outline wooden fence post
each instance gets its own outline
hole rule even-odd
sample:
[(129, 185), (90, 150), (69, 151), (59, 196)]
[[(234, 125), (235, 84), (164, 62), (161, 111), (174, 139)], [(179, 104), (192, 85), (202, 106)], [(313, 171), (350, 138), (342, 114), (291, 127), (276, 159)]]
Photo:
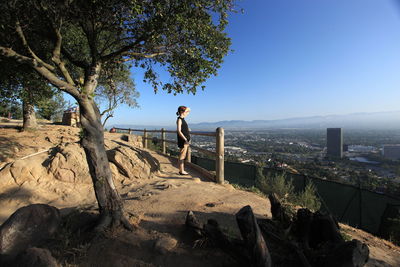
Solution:
[(143, 138), (143, 147), (146, 148), (147, 148), (147, 133), (146, 129), (144, 129)]
[(166, 144), (165, 139), (166, 141), (165, 134), (165, 130), (163, 127), (161, 130), (161, 135), (162, 149), (162, 153), (165, 154), (166, 154)]
[(191, 162), (191, 151), (190, 144), (187, 150), (186, 161), (187, 162)]
[(224, 183), (224, 129), (220, 127), (219, 126), (216, 130), (216, 179), (217, 183), (222, 184)]

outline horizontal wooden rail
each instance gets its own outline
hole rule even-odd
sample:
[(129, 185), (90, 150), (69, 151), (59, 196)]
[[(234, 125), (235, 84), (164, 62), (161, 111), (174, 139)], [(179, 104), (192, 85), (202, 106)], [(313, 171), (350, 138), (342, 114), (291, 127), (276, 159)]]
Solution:
[[(147, 133), (152, 132), (156, 133), (160, 133), (163, 131), (161, 130), (155, 130), (135, 129), (119, 128), (115, 128), (114, 126), (114, 129), (118, 130), (129, 131), (127, 132), (131, 131), (134, 132), (134, 131), (138, 132), (142, 132), (146, 131)], [(194, 135), (205, 136), (215, 137), (216, 135), (216, 133), (214, 132), (204, 132), (194, 131), (190, 131), (190, 135)], [(177, 133), (177, 131), (171, 130), (164, 130), (165, 133)]]
[[(190, 144), (189, 147), (200, 152), (214, 157), (217, 156), (217, 153), (200, 147)], [(157, 137), (147, 137), (144, 139), (151, 140), (157, 140), (157, 142), (162, 142), (163, 140)], [(165, 139), (164, 141), (168, 143), (175, 144), (176, 146), (177, 142), (175, 141)]]
[[(215, 158), (216, 162), (216, 181), (221, 184), (225, 183), (224, 182), (224, 128), (217, 128), (215, 132), (203, 132), (189, 131), (190, 135), (194, 135), (214, 137), (216, 138), (216, 147), (215, 152), (196, 146), (190, 144), (187, 154), (186, 160), (189, 162), (191, 161), (191, 148), (201, 153), (209, 155)], [(128, 128), (114, 128), (112, 129), (123, 131), (129, 134), (133, 132), (142, 132), (143, 134), (142, 141), (143, 139), (143, 147), (147, 149), (147, 140), (155, 140), (161, 143), (162, 147), (162, 153), (166, 154), (166, 143), (170, 143), (175, 145), (178, 143), (175, 141), (168, 140), (164, 137), (166, 133), (177, 133), (177, 131), (167, 130), (163, 129), (159, 130), (135, 129)], [(148, 137), (148, 133), (161, 133), (161, 138), (156, 137)]]
[(190, 145), (191, 148), (205, 154), (207, 154), (211, 156), (216, 157), (217, 155), (217, 153), (203, 148), (192, 145)]

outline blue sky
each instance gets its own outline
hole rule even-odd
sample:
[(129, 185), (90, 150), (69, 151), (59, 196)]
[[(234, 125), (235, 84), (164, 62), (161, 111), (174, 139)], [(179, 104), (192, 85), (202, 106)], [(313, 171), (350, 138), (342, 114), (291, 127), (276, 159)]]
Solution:
[(175, 96), (162, 92), (154, 93), (151, 86), (142, 82), (141, 72), (133, 69), (132, 75), (135, 79), (137, 89), (141, 95), (138, 101), (141, 107), (134, 109), (122, 106), (115, 113), (115, 117), (109, 120), (108, 124), (162, 125), (173, 125), (175, 121), (175, 113), (178, 105), (187, 105), (193, 110), (187, 119), (189, 123), (212, 122), (223, 120), (264, 120), (320, 115), (400, 110), (400, 3), (396, 0), (245, 0), (237, 3), (244, 10), (244, 14), (232, 14), (227, 32), (232, 39), (232, 51), (226, 58), (217, 76), (207, 81), (205, 91), (200, 91), (194, 96), (186, 93)]

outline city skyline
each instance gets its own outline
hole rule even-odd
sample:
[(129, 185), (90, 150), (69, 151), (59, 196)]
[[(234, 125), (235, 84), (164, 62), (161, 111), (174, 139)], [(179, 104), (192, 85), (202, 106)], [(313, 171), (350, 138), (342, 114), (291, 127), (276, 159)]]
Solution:
[[(400, 96), (400, 78), (397, 72), (400, 67), (400, 9), (394, 0), (377, 1), (369, 0), (331, 1), (317, 2), (309, 0), (293, 1), (279, 1), (241, 1), (238, 8), (244, 8), (244, 14), (238, 13), (230, 16), (227, 32), (232, 39), (232, 51), (226, 58), (216, 77), (212, 77), (205, 83), (206, 87), (205, 91), (199, 91), (195, 96), (184, 93), (176, 96), (160, 91), (154, 95), (151, 86), (142, 82), (142, 72), (136, 68), (131, 71), (141, 97), (137, 100), (141, 108), (131, 109), (125, 106), (119, 107), (107, 124), (169, 125), (174, 123), (176, 110), (179, 105), (191, 106), (192, 111), (188, 118), (189, 122), (196, 123), (229, 120), (271, 120), (298, 117), (350, 114), (360, 112), (380, 112), (398, 110), (397, 100)], [(168, 80), (164, 73), (160, 72), (161, 79)]]

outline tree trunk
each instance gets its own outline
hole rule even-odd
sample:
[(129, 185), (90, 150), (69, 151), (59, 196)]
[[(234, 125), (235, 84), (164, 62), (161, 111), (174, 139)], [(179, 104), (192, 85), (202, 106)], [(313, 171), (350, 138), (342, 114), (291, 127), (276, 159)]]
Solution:
[(23, 100), (23, 130), (32, 129), (33, 129), (37, 128), (37, 124), (35, 112), (33, 103), (29, 103), (29, 101)]
[(81, 143), (84, 148), (90, 172), (94, 186), (95, 193), (98, 203), (100, 215), (100, 221), (95, 229), (100, 231), (108, 227), (112, 227), (112, 228), (120, 226), (121, 224), (130, 230), (133, 230), (132, 226), (125, 217), (124, 213), (122, 200), (115, 188), (109, 163), (104, 145), (104, 133), (100, 118), (100, 113), (93, 99), (84, 96), (79, 99), (81, 122), (84, 132)]

